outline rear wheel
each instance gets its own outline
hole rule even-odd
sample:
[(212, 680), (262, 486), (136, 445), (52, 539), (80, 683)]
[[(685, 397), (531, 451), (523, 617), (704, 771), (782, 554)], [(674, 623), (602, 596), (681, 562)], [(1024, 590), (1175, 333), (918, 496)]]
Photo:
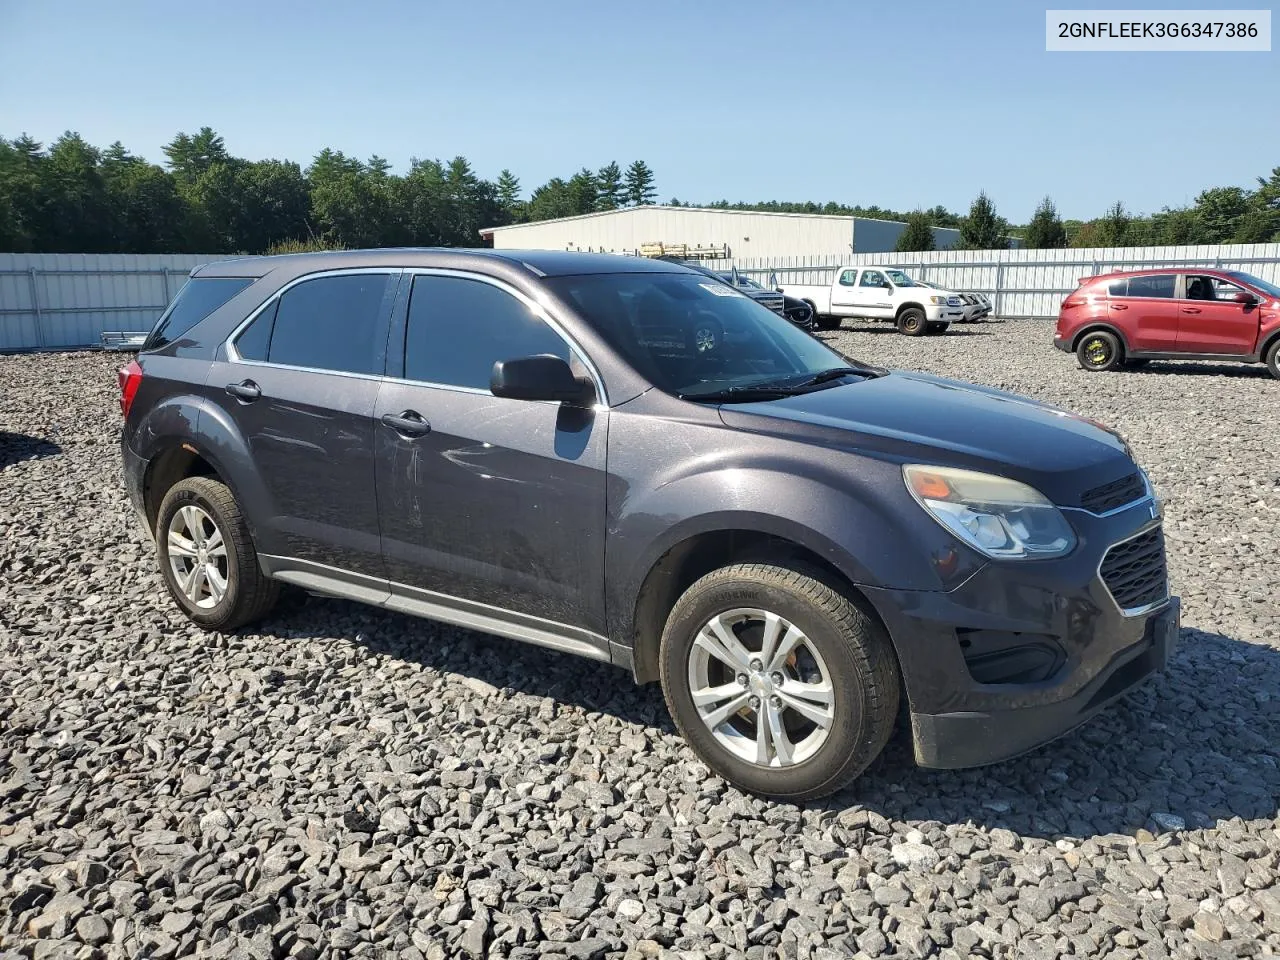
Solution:
[(1270, 346), (1266, 360), (1266, 364), (1269, 371), (1274, 378), (1280, 379), (1280, 338)]
[(161, 573), (170, 594), (189, 619), (208, 629), (231, 630), (264, 616), (274, 606), (279, 592), (279, 584), (263, 575), (248, 528), (232, 494), (225, 485), (209, 477), (192, 477), (177, 482), (164, 496), (157, 519), (157, 550)]
[(1076, 351), (1080, 366), (1087, 371), (1096, 372), (1113, 370), (1123, 362), (1123, 352), (1118, 339), (1115, 335), (1106, 331), (1095, 331), (1087, 334), (1080, 341)]
[(674, 721), (693, 750), (721, 776), (747, 791), (796, 802), (829, 795), (855, 778), (880, 754), (892, 731), (899, 700), (899, 673), (890, 642), (883, 629), (843, 595), (799, 571), (768, 564), (738, 564), (710, 573), (691, 586), (673, 608), (664, 631), (660, 651), (662, 687)]
[(921, 336), (927, 332), (928, 324), (924, 312), (918, 308), (911, 307), (904, 310), (898, 315), (897, 326), (900, 333), (907, 336)]

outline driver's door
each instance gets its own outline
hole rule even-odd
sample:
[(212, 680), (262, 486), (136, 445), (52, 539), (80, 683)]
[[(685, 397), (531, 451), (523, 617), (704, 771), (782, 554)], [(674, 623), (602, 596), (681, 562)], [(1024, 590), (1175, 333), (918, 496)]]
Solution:
[(590, 375), (569, 344), (544, 318), (539, 307), (513, 289), (482, 277), (435, 272), (413, 276), (410, 298), (393, 328), (388, 371), (375, 411), (377, 494), (384, 557), (394, 596), (391, 606), (432, 603), (469, 613), (493, 608), (536, 624), (549, 621), (598, 634), (604, 633), (603, 578), (605, 522), (605, 456), (609, 413), (601, 404), (592, 409), (495, 397), (488, 388), (493, 362), (546, 353), (559, 355)]

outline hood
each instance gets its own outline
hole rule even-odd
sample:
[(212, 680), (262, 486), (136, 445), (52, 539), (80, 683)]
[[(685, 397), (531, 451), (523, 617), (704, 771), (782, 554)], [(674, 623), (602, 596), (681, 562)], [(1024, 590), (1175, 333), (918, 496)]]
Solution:
[(1061, 506), (1077, 505), (1084, 490), (1128, 476), (1137, 469), (1126, 443), (1115, 433), (1094, 421), (1034, 400), (997, 390), (924, 374), (893, 371), (887, 375), (769, 402), (722, 405), (721, 418), (729, 427), (788, 436), (798, 440), (882, 454), (886, 459), (963, 467), (999, 474), (1030, 484)]

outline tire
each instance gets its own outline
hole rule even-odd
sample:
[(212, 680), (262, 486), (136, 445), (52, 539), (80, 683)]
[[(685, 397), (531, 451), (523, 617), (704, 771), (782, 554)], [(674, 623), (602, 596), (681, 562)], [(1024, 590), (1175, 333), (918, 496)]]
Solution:
[(1123, 350), (1117, 337), (1112, 333), (1105, 331), (1093, 331), (1083, 336), (1077, 347), (1076, 352), (1079, 364), (1084, 369), (1091, 372), (1110, 371), (1120, 366), (1123, 361)]
[(927, 332), (928, 326), (924, 312), (918, 308), (910, 307), (902, 310), (897, 319), (897, 328), (900, 333), (907, 336), (922, 336)]
[(1278, 339), (1270, 345), (1266, 358), (1266, 366), (1271, 375), (1276, 379), (1280, 379), (1280, 339)]
[[(893, 730), (899, 703), (899, 672), (890, 641), (882, 627), (845, 596), (802, 572), (770, 564), (750, 563), (725, 567), (700, 578), (680, 598), (669, 615), (660, 644), (660, 675), (665, 698), (675, 724), (693, 750), (720, 776), (750, 793), (792, 801), (813, 800), (835, 792), (859, 776), (882, 751)], [(765, 614), (779, 618), (777, 649), (797, 629), (803, 638), (790, 656), (775, 665), (751, 660), (750, 653), (763, 651)], [(768, 765), (759, 763), (758, 715), (783, 725), (785, 746), (768, 737), (764, 749)], [(723, 643), (717, 655), (699, 637), (710, 637), (717, 622), (740, 646), (732, 669), (726, 659), (735, 659)], [(796, 695), (801, 681), (827, 687), (810, 698)], [(694, 691), (719, 687), (724, 693), (695, 705)], [(824, 727), (794, 707), (792, 702), (828, 718)], [(725, 711), (715, 729), (700, 711)], [(763, 715), (750, 705), (753, 696)]]
[[(267, 615), (279, 596), (279, 584), (263, 575), (248, 527), (230, 490), (222, 483), (209, 477), (194, 477), (179, 481), (165, 493), (157, 519), (157, 551), (161, 574), (173, 599), (190, 620), (208, 629), (230, 631)], [(187, 589), (179, 578), (179, 571), (193, 573), (199, 564), (200, 552), (189, 556), (173, 551), (182, 543), (186, 550), (207, 550), (202, 576)], [(219, 533), (222, 550), (206, 546)], [(220, 598), (216, 578), (207, 575), (212, 572), (218, 575), (224, 584)]]
[(841, 325), (842, 318), (836, 316), (824, 315), (815, 315), (815, 324), (817, 329), (827, 331), (839, 329)]
[(949, 329), (950, 323), (948, 322), (930, 322), (928, 325), (928, 334), (933, 335), (939, 335), (944, 333)]

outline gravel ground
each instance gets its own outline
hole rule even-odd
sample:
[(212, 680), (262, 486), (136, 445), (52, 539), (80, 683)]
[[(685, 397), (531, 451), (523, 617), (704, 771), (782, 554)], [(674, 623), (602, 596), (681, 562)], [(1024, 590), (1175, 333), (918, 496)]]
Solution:
[(972, 772), (920, 772), (900, 736), (872, 772), (825, 805), (801, 808), (758, 801), (713, 778), (675, 736), (657, 691), (605, 666), (335, 600), (295, 599), (252, 633), (206, 635), (186, 622), (167, 599), (118, 481), (115, 357), (91, 354), (0, 357), (0, 956), (97, 957), (740, 957), (1224, 957), (1280, 955), (1280, 610), (1272, 576), (1280, 537), (1280, 450), (1273, 430), (1280, 389), (1260, 368), (1154, 364), (1145, 371), (1090, 376), (1050, 346), (1047, 325), (1009, 322), (956, 327), (947, 336), (912, 340), (868, 326), (821, 336), (850, 355), (1011, 388), (1105, 420), (1128, 435), (1167, 503), (1172, 576), (1185, 602), (1181, 652), (1170, 670), (1078, 732), (1019, 760)]

